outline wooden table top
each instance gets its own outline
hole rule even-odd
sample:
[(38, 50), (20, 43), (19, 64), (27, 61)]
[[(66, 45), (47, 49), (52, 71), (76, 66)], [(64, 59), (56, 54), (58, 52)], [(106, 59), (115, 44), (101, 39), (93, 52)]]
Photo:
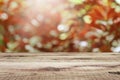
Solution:
[(0, 80), (120, 80), (120, 54), (118, 53), (67, 53), (28, 53), (30, 54), (26, 53), (1, 53), (0, 56)]

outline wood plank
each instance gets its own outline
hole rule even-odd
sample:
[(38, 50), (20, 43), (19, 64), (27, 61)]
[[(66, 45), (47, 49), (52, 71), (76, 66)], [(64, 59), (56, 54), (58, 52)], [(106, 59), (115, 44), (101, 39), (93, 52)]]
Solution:
[(69, 54), (65, 53), (29, 53), (31, 54), (25, 53), (15, 53), (17, 54), (11, 53), (13, 54), (7, 53), (4, 53), (0, 54), (0, 80), (120, 80), (120, 54), (116, 53), (82, 53), (84, 54), (78, 53), (73, 53)]

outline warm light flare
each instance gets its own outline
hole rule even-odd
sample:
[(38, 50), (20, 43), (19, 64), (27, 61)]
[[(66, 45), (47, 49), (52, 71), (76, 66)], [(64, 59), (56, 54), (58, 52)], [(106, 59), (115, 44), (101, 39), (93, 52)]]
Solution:
[(71, 51), (82, 51), (105, 52), (107, 51), (120, 52), (119, 48), (120, 42), (120, 38), (119, 40), (120, 34), (120, 0), (0, 0), (0, 52), (29, 52), (50, 51), (66, 51), (64, 52)]

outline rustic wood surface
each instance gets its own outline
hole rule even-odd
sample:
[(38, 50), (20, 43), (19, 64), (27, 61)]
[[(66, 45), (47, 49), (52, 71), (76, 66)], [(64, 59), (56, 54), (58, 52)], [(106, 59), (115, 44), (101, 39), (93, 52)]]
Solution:
[(13, 53), (4, 53), (0, 54), (0, 80), (120, 80), (120, 54), (116, 53), (97, 53), (93, 54), (89, 53), (68, 53), (70, 54), (62, 53), (55, 53), (57, 54), (49, 53), (34, 53), (29, 54), (23, 53), (19, 54)]

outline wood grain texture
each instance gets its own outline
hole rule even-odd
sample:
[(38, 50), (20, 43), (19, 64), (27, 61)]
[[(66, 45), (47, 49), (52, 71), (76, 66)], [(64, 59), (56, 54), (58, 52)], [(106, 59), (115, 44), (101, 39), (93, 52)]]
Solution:
[(29, 54), (23, 53), (3, 53), (1, 54), (0, 55), (0, 80), (120, 80), (120, 54), (114, 53), (82, 53), (68, 53), (70, 54), (64, 53), (33, 53)]

